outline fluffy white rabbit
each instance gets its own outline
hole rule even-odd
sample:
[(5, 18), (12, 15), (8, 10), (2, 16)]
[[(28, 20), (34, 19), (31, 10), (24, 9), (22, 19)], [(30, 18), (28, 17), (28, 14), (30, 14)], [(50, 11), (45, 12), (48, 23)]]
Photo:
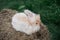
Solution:
[(29, 35), (36, 32), (40, 30), (40, 15), (38, 15), (34, 13), (29, 10), (24, 10), (24, 12), (22, 13), (16, 13), (12, 18), (12, 24), (13, 28), (17, 31), (23, 32)]

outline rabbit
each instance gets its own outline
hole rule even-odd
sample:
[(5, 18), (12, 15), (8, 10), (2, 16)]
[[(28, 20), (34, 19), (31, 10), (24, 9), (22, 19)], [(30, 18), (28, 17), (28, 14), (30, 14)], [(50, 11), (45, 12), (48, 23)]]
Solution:
[(29, 35), (36, 32), (40, 30), (40, 15), (34, 13), (29, 10), (24, 10), (24, 12), (18, 13), (15, 14), (12, 18), (12, 25), (15, 30), (18, 31), (25, 33)]

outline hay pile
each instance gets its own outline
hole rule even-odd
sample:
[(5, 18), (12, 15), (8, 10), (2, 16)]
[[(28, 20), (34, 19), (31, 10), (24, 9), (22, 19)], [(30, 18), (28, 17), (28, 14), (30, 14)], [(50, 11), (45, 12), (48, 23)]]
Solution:
[(24, 33), (16, 31), (16, 30), (12, 28), (11, 21), (12, 16), (17, 12), (17, 11), (9, 9), (3, 9), (2, 11), (1, 9), (0, 16), (0, 40), (49, 40), (49, 33), (46, 27), (44, 27), (46, 26), (41, 23), (41, 25), (40, 23), (41, 28), (42, 29), (37, 32), (32, 34), (33, 35), (28, 35)]

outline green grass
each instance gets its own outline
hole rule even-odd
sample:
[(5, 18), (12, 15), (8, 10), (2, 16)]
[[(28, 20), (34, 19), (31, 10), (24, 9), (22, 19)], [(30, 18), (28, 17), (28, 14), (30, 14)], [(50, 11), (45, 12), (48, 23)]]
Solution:
[(52, 36), (51, 35), (51, 40), (60, 40), (60, 0), (0, 0), (0, 10), (4, 8), (8, 8), (17, 10), (18, 11), (23, 11), (24, 9), (28, 9), (36, 13), (41, 15), (41, 19), (44, 24), (47, 25), (48, 28)]

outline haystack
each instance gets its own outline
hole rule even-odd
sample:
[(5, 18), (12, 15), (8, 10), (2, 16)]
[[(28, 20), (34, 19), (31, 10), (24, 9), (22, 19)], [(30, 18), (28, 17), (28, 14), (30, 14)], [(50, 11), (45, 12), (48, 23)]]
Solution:
[(41, 28), (39, 31), (30, 35), (24, 34), (26, 33), (19, 32), (12, 28), (11, 22), (12, 16), (18, 11), (14, 10), (8, 9), (3, 9), (2, 11), (1, 9), (0, 16), (0, 40), (50, 40), (49, 33), (49, 32), (46, 26), (42, 23), (40, 24)]

